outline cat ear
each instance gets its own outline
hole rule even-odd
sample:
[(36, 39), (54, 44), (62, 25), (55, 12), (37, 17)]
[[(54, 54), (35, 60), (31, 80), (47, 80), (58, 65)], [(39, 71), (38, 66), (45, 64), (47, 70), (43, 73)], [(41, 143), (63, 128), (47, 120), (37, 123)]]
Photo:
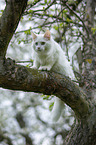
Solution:
[(45, 38), (48, 40), (50, 40), (51, 34), (49, 30), (47, 30), (44, 35), (44, 39)]
[(33, 41), (34, 40), (37, 38), (37, 35), (32, 32)]

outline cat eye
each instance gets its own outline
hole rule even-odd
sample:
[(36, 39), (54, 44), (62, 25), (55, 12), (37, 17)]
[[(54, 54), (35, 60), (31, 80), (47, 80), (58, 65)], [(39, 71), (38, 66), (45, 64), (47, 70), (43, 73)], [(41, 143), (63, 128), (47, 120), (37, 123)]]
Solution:
[(41, 45), (45, 45), (45, 42), (41, 42)]
[(38, 45), (38, 42), (36, 42), (35, 45)]

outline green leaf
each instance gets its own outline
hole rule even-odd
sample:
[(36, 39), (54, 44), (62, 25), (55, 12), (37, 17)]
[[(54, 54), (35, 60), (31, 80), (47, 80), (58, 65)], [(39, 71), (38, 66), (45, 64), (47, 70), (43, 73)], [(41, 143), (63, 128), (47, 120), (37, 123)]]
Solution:
[(50, 8), (50, 11), (54, 12), (54, 9)]
[(32, 13), (33, 13), (33, 10), (30, 10), (27, 12)]
[(49, 14), (49, 17), (53, 17), (53, 15), (51, 14)]
[(24, 32), (26, 35), (31, 35), (31, 31), (29, 30), (28, 30)]
[(50, 95), (41, 95), (42, 98), (43, 96), (43, 100), (50, 100), (49, 97), (50, 99)]
[(49, 110), (52, 111), (54, 104), (54, 102), (52, 102), (49, 107)]
[(52, 1), (50, 0), (49, 0), (48, 4)]
[(62, 29), (64, 23), (60, 23), (59, 25)]
[(94, 35), (96, 32), (96, 26), (92, 28), (91, 27), (91, 31), (93, 32)]
[(19, 45), (21, 42), (21, 40), (19, 40), (18, 43)]
[(43, 0), (45, 1), (45, 4), (47, 4), (47, 0)]
[(29, 68), (30, 66), (30, 64), (28, 64), (25, 66)]
[(52, 27), (56, 30), (58, 30), (58, 26), (55, 25)]
[(73, 21), (71, 19), (67, 18), (66, 20), (68, 23), (72, 23)]
[(86, 63), (87, 61), (90, 65), (92, 63), (92, 59), (86, 59)]
[(1, 10), (2, 14), (4, 11), (5, 10)]
[(69, 11), (67, 10), (63, 10), (63, 13), (67, 13)]
[(33, 59), (31, 59), (30, 60), (33, 64)]
[(43, 96), (43, 100), (51, 100), (53, 96), (54, 97), (55, 96), (50, 95), (52, 96), (48, 95), (41, 95), (42, 98)]

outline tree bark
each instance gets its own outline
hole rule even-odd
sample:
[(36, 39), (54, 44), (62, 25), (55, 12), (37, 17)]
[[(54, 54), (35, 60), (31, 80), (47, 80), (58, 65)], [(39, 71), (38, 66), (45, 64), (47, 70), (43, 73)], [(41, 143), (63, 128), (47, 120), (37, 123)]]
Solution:
[(91, 109), (94, 110), (94, 114), (93, 112), (89, 117), (87, 121), (86, 118), (83, 122), (81, 121), (75, 125), (75, 126), (71, 132), (68, 136), (65, 143), (67, 145), (96, 145), (96, 108)]
[(76, 84), (71, 81), (71, 79), (65, 76), (52, 72), (43, 71), (33, 70), (30, 68), (29, 68), (15, 64), (15, 63), (13, 60), (9, 59), (5, 59), (2, 63), (2, 70), (0, 73), (0, 86), (7, 89), (18, 90), (26, 91), (31, 92), (42, 93), (48, 95), (55, 95), (58, 97), (73, 109), (78, 119), (85, 118), (89, 112), (88, 112), (90, 105), (89, 107), (89, 103), (85, 94)]
[(1, 17), (0, 22), (0, 58), (4, 58), (5, 57), (7, 48), (10, 41), (17, 27), (23, 12), (24, 12), (25, 9), (27, 5), (27, 1), (29, 0), (7, 0), (5, 9)]
[(83, 79), (83, 85), (84, 83), (83, 89), (86, 93), (87, 96), (90, 101), (91, 99), (90, 103), (94, 107), (90, 108), (91, 113), (89, 114), (88, 118), (82, 121), (82, 120), (76, 124), (75, 125), (75, 126), (71, 132), (66, 139), (66, 140), (65, 144), (70, 145), (96, 145), (96, 100), (95, 102), (96, 96), (96, 48), (94, 36), (91, 30), (92, 27), (94, 27), (94, 18), (96, 2), (93, 0), (87, 0), (85, 17), (84, 18), (85, 25), (89, 33), (89, 35), (87, 34), (85, 30), (84, 33), (85, 37), (84, 42), (84, 46), (85, 46), (82, 52), (83, 56), (82, 69), (82, 74), (84, 78)]

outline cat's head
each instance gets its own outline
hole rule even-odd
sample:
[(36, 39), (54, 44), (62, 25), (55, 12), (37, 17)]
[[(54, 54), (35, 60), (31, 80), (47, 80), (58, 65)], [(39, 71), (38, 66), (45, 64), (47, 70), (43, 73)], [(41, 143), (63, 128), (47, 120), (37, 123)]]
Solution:
[(50, 44), (51, 38), (51, 34), (49, 30), (48, 30), (44, 33), (46, 34), (41, 35), (43, 34), (38, 34), (40, 35), (34, 34), (32, 31), (33, 44), (33, 48), (36, 52), (41, 53), (41, 52), (45, 52), (49, 51), (49, 50), (51, 47), (51, 42)]

